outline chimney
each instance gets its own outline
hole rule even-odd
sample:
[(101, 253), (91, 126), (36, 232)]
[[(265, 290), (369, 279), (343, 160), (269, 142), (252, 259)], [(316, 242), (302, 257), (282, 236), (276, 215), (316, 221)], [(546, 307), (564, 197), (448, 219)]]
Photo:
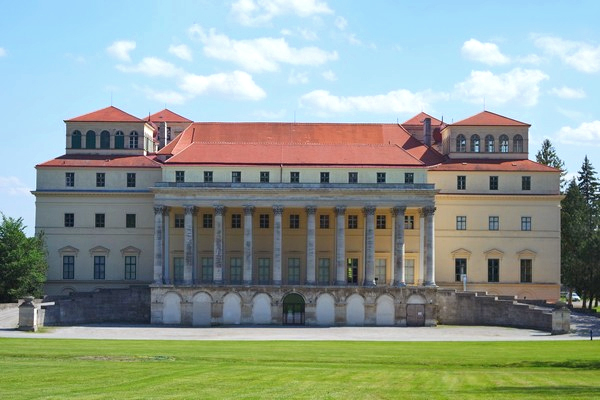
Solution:
[(431, 146), (432, 142), (431, 120), (431, 119), (432, 118), (426, 117), (423, 122), (424, 138), (424, 144), (429, 147)]

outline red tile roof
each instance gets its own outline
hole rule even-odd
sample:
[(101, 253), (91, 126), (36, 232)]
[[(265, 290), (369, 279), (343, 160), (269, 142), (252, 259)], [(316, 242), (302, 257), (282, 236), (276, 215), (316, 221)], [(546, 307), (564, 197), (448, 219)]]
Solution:
[(428, 169), (431, 171), (500, 171), (498, 172), (509, 171), (538, 172), (550, 172), (555, 173), (559, 171), (554, 168), (546, 166), (530, 160), (486, 160), (464, 159), (460, 160), (452, 159), (431, 167)]
[(165, 108), (165, 109), (149, 116), (149, 117), (145, 118), (146, 121), (151, 121), (156, 123), (159, 122), (164, 122), (181, 123), (179, 122), (188, 123), (194, 122), (190, 120)]
[(525, 126), (529, 127), (531, 125), (512, 119), (488, 111), (484, 111), (473, 116), (451, 124), (453, 126)]
[(115, 156), (90, 155), (80, 154), (75, 155), (65, 155), (37, 165), (36, 167), (71, 167), (118, 168), (160, 168), (161, 165), (154, 156), (137, 156), (133, 155)]
[(102, 109), (67, 120), (64, 122), (144, 122), (144, 121), (115, 107), (111, 106)]
[(422, 126), (425, 118), (430, 118), (432, 127), (442, 125), (443, 123), (442, 121), (435, 118), (423, 112), (422, 112), (401, 124), (404, 125), (418, 125)]

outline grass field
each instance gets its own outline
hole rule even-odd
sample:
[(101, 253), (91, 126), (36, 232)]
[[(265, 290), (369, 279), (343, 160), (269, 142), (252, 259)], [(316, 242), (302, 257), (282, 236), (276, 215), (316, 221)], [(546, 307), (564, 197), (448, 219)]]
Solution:
[(452, 399), (521, 399), (526, 398), (549, 399), (600, 398), (600, 341), (490, 342), (307, 342), (293, 341), (259, 342), (75, 340), (57, 339), (0, 339), (0, 399), (37, 398), (136, 399), (168, 398), (177, 399)]

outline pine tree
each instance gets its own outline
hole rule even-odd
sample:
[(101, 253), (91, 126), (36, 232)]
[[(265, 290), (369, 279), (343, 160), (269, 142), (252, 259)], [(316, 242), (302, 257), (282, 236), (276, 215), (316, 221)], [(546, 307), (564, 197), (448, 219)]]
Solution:
[(566, 183), (565, 177), (567, 172), (565, 166), (564, 161), (559, 158), (552, 144), (549, 139), (545, 139), (542, 144), (542, 148), (538, 152), (536, 155), (536, 161), (541, 164), (555, 168), (561, 170), (560, 177), (560, 184), (561, 192), (564, 190)]

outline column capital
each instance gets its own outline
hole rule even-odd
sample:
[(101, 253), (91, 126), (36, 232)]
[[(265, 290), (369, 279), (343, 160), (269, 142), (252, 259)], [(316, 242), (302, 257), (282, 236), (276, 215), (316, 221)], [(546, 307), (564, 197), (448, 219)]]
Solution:
[(407, 206), (396, 206), (391, 209), (391, 211), (393, 216), (396, 217), (399, 215), (401, 215), (405, 214)]
[(214, 207), (215, 213), (217, 216), (221, 216), (224, 215), (226, 208), (224, 205), (215, 205)]
[(154, 207), (154, 211), (155, 215), (162, 214), (164, 213), (165, 206), (161, 205), (155, 205)]
[(309, 215), (314, 215), (316, 213), (317, 207), (312, 205), (310, 205), (305, 207), (306, 213)]
[(185, 205), (184, 207), (186, 216), (187, 215), (195, 215), (197, 211), (197, 209), (195, 206), (189, 205)]
[(336, 215), (345, 215), (346, 210), (346, 206), (337, 206), (333, 208), (335, 209), (334, 210)]
[(428, 206), (420, 209), (420, 215), (425, 217), (429, 216), (433, 216), (436, 210), (436, 207), (432, 206)]
[(170, 211), (171, 211), (171, 207), (167, 206), (163, 206), (163, 214), (166, 216), (168, 216)]
[(377, 207), (370, 205), (363, 207), (363, 213), (366, 215), (374, 215)]
[(243, 206), (244, 214), (247, 215), (253, 215), (255, 210), (255, 207), (252, 205), (245, 205)]
[(276, 215), (282, 215), (284, 210), (284, 207), (281, 205), (275, 205), (271, 208), (273, 208), (273, 213)]

